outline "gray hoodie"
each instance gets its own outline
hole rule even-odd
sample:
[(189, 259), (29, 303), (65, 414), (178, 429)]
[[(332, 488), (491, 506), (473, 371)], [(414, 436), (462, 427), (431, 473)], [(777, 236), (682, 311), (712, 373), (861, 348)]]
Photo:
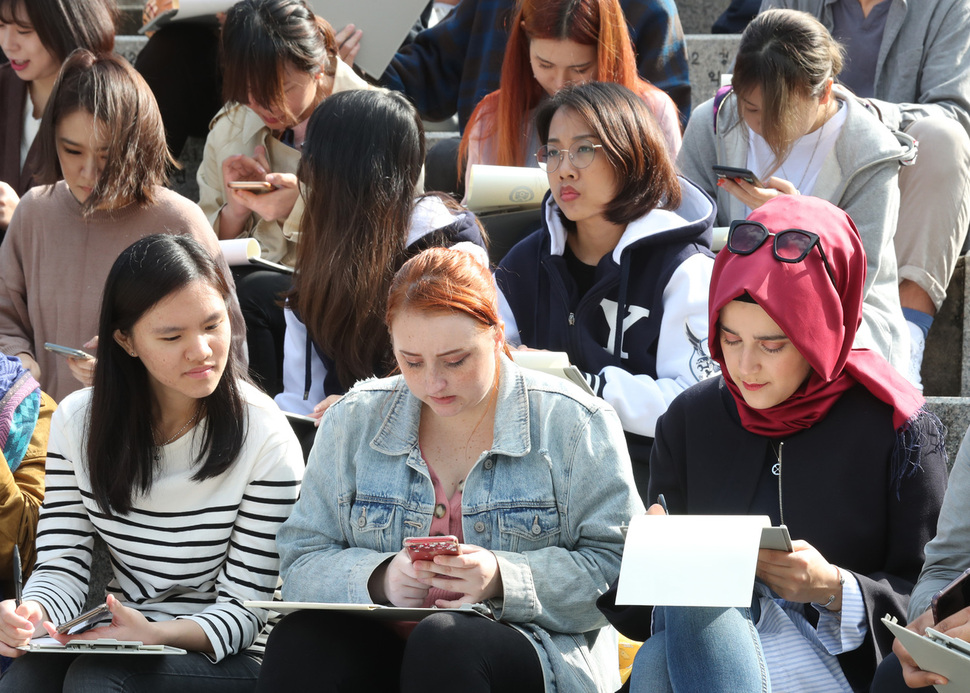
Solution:
[[(893, 244), (899, 204), (897, 181), (899, 166), (915, 161), (917, 143), (908, 135), (888, 129), (850, 92), (835, 85), (833, 93), (847, 111), (846, 121), (834, 147), (824, 160), (813, 194), (838, 206), (849, 214), (859, 231), (867, 256), (867, 272), (862, 326), (857, 335), (854, 346), (876, 350), (903, 373), (908, 368), (909, 339), (899, 301), (896, 257)], [(716, 224), (723, 227), (746, 216), (744, 204), (717, 186), (717, 178), (711, 168), (713, 164), (746, 168), (748, 147), (747, 129), (739, 119), (736, 98), (730, 93), (719, 106), (715, 133), (713, 99), (696, 108), (687, 127), (678, 161), (681, 174), (694, 182), (716, 199), (718, 210)]]

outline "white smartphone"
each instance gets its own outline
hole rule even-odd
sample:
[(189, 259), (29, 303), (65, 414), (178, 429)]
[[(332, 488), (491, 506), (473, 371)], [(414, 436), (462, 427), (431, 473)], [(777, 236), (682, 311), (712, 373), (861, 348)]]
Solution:
[(43, 347), (48, 351), (65, 356), (85, 360), (94, 359), (94, 356), (82, 350), (64, 346), (48, 342), (46, 342)]
[(780, 525), (776, 527), (767, 527), (763, 528), (760, 545), (759, 549), (769, 549), (783, 551), (790, 553), (794, 550), (789, 531), (786, 525)]

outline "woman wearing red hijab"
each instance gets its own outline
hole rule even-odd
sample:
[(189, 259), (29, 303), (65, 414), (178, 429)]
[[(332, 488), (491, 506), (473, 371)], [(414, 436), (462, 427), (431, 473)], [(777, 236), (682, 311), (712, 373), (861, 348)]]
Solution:
[[(651, 636), (638, 653), (631, 678), (631, 691), (867, 691), (877, 663), (891, 650), (892, 637), (879, 621), (887, 612), (905, 620), (908, 597), (922, 565), (924, 544), (933, 535), (947, 477), (940, 421), (923, 410), (924, 398), (876, 352), (851, 348), (862, 314), (866, 261), (858, 232), (848, 216), (830, 203), (806, 196), (779, 196), (731, 227), (727, 248), (716, 258), (710, 289), (710, 348), (724, 376), (699, 383), (678, 396), (658, 423), (650, 467), (649, 498), (663, 492), (672, 514), (758, 514), (789, 526), (794, 552), (761, 550), (751, 609), (654, 608)], [(650, 623), (643, 608), (616, 610), (605, 596), (603, 608), (623, 633), (642, 640)]]

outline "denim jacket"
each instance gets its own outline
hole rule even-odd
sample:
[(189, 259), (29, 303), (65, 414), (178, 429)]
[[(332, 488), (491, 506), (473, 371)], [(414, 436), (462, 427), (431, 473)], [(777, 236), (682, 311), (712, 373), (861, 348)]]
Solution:
[[(490, 603), (496, 618), (522, 631), (537, 650), (548, 691), (614, 691), (619, 685), (615, 634), (595, 607), (595, 601), (618, 575), (623, 543), (620, 525), (644, 510), (635, 489), (621, 425), (615, 412), (603, 401), (584, 394), (563, 380), (520, 369), (502, 356), (492, 449), (483, 452), (465, 479), (462, 501), (463, 541), (493, 550), (498, 560), (505, 593)], [(300, 500), (278, 535), (284, 599), (297, 601), (371, 603), (366, 583), (375, 569), (401, 549), (404, 537), (428, 536), (435, 502), (429, 471), (419, 452), (418, 433), (421, 405), (400, 376), (359, 383), (324, 416), (310, 457)]]

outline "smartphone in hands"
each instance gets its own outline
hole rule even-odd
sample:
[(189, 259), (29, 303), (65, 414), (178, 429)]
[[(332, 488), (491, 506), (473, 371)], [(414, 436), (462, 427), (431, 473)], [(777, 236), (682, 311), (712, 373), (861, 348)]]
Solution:
[(64, 346), (48, 342), (46, 342), (43, 347), (48, 351), (64, 356), (84, 360), (94, 359), (94, 356), (82, 350)]
[(412, 563), (418, 560), (430, 561), (437, 555), (460, 555), (460, 548), (458, 540), (453, 534), (444, 536), (404, 538), (403, 544)]
[(228, 188), (236, 190), (242, 190), (258, 194), (262, 194), (270, 192), (276, 189), (277, 187), (266, 181), (231, 181), (227, 183)]
[(946, 586), (934, 595), (931, 603), (934, 625), (970, 605), (970, 569), (968, 569)]
[(83, 613), (77, 617), (57, 626), (56, 627), (56, 632), (62, 635), (67, 634), (77, 626), (84, 624), (89, 625), (101, 615), (109, 612), (107, 604), (103, 604), (87, 612)]
[(725, 166), (714, 164), (712, 169), (718, 178), (727, 179), (741, 179), (757, 187), (763, 188), (766, 187), (750, 169)]

